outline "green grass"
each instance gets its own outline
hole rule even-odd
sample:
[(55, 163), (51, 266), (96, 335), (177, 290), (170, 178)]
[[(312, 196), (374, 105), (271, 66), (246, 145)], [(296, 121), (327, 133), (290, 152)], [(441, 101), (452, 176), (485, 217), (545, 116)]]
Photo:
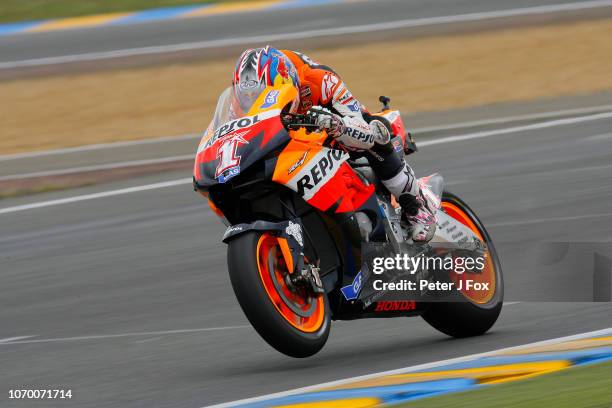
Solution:
[(490, 408), (603, 408), (612, 407), (612, 362), (589, 366), (577, 367), (525, 380), (490, 386), (477, 390), (445, 395), (402, 404), (397, 406), (408, 408), (440, 408), (444, 407), (463, 408), (485, 407)]
[(166, 7), (223, 2), (231, 1), (229, 0), (0, 0), (0, 22), (12, 22), (70, 17), (105, 13), (135, 11), (162, 7)]

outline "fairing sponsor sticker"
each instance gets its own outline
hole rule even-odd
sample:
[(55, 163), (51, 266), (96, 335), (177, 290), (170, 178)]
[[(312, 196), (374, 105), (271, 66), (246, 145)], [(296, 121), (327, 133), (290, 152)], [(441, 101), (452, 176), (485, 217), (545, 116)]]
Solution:
[(355, 276), (353, 282), (349, 285), (345, 286), (341, 288), (341, 291), (346, 300), (352, 300), (357, 299), (363, 285), (363, 276), (361, 271)]
[(289, 181), (288, 186), (302, 196), (306, 200), (312, 198), (319, 190), (326, 183), (336, 174), (341, 164), (349, 158), (349, 154), (341, 150), (324, 148), (320, 151), (305, 165), (303, 165), (293, 178)]
[(412, 300), (405, 300), (401, 301), (379, 301), (375, 302), (375, 307), (374, 312), (400, 311), (405, 311), (416, 310), (416, 302)]
[(260, 107), (261, 109), (265, 109), (271, 107), (277, 103), (277, 99), (281, 91), (277, 90), (272, 90), (270, 91), (269, 91), (264, 100), (264, 102)]
[(300, 224), (289, 221), (289, 223), (285, 230), (286, 233), (291, 236), (297, 241), (299, 245), (303, 247), (304, 243), (303, 242), (302, 232)]
[(268, 111), (262, 112), (255, 115), (238, 118), (231, 121), (227, 122), (216, 129), (213, 136), (209, 138), (206, 142), (200, 144), (198, 151), (199, 153), (214, 144), (218, 140), (229, 134), (238, 130), (244, 129), (254, 125), (262, 121), (278, 116), (280, 113), (280, 109), (275, 109)]
[(294, 163), (294, 164), (290, 166), (287, 172), (288, 175), (292, 174), (296, 169), (303, 165), (307, 156), (310, 151), (310, 149), (309, 149), (301, 156), (299, 160)]
[(240, 173), (240, 164), (241, 156), (237, 154), (238, 145), (250, 143), (243, 137), (249, 131), (243, 131), (241, 132), (236, 132), (223, 140), (217, 151), (218, 164), (216, 170), (215, 179), (216, 177), (221, 184), (226, 182)]

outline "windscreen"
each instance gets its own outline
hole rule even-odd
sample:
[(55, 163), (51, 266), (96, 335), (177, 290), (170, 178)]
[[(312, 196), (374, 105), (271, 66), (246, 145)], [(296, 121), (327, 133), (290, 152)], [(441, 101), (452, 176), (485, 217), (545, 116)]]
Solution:
[(243, 86), (241, 87), (230, 87), (226, 88), (221, 94), (218, 100), (212, 123), (212, 129), (215, 130), (223, 124), (246, 115), (260, 95), (267, 87), (254, 86), (251, 88)]
[(221, 94), (218, 99), (217, 104), (213, 118), (211, 127), (213, 131), (223, 124), (237, 118), (241, 116), (241, 112), (237, 112), (235, 99), (233, 93), (233, 88), (228, 86)]

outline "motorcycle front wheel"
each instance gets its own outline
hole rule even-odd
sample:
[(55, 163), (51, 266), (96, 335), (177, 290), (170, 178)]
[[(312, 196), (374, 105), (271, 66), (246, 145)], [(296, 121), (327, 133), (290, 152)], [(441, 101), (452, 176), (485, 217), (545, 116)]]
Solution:
[(303, 290), (291, 286), (288, 276), (289, 272), (281, 250), (279, 238), (268, 232), (254, 231), (239, 236), (228, 243), (228, 268), (232, 287), (239, 303), (248, 320), (263, 339), (278, 351), (292, 357), (301, 358), (314, 355), (323, 347), (328, 339), (331, 323), (328, 303), (326, 294), (312, 295)]

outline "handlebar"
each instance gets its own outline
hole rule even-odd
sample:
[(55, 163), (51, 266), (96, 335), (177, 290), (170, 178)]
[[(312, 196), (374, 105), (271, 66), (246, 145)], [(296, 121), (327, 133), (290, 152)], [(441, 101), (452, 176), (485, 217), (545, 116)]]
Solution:
[(320, 128), (316, 123), (316, 116), (309, 114), (298, 114), (288, 113), (282, 115), (282, 121), (285, 126), (289, 129), (296, 130), (303, 127), (309, 130), (314, 130)]

